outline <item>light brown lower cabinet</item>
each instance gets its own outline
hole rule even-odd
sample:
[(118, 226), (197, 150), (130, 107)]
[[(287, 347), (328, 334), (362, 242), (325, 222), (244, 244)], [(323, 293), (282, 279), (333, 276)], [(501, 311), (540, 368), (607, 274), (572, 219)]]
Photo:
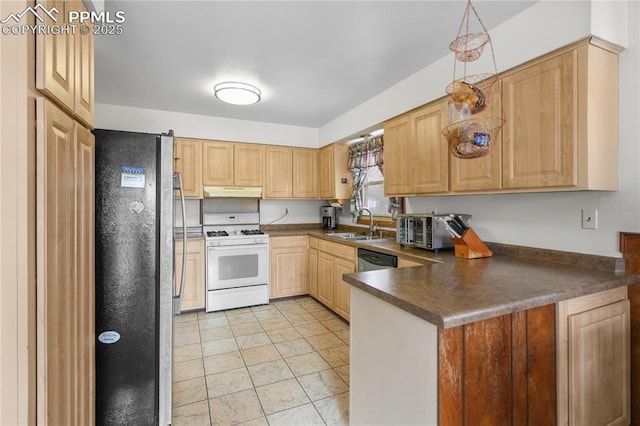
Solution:
[[(316, 264), (309, 266), (310, 270), (316, 268), (317, 292), (316, 299), (345, 319), (349, 321), (350, 307), (350, 285), (342, 280), (342, 275), (346, 273), (351, 273), (356, 271), (356, 248), (351, 246), (315, 239), (318, 246)], [(310, 262), (315, 260), (310, 257)]]
[[(182, 296), (181, 311), (186, 311), (204, 309), (206, 297), (204, 240), (200, 239), (188, 239), (186, 247), (187, 248), (186, 257), (186, 276)], [(180, 285), (182, 274), (182, 263), (184, 254), (182, 240), (176, 240), (176, 286)]]
[(308, 277), (307, 236), (294, 236), (292, 237), (270, 237), (270, 284), (269, 286), (270, 298), (277, 298), (309, 294)]
[(308, 237), (308, 275), (309, 293), (312, 297), (317, 298), (318, 296), (318, 238)]
[(629, 425), (631, 421), (630, 412), (630, 308), (626, 286), (610, 290), (564, 301), (558, 303), (558, 357), (557, 361), (558, 405), (558, 425)]

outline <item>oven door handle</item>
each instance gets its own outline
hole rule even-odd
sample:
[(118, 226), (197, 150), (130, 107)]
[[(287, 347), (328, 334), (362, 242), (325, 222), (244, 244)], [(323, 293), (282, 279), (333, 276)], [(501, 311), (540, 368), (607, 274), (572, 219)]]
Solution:
[(182, 264), (181, 266), (182, 270), (180, 282), (177, 295), (174, 288), (173, 305), (174, 316), (181, 313), (181, 307), (182, 297), (186, 275), (187, 251), (187, 237), (186, 214), (185, 200), (182, 186), (181, 173), (176, 173), (174, 177), (174, 186), (179, 191), (181, 204), (183, 236), (182, 241), (183, 250), (182, 251)]

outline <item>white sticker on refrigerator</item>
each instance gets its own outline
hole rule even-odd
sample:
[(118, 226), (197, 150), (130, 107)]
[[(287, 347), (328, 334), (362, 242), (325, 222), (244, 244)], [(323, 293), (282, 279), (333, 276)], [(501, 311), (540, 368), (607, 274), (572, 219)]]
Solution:
[(145, 184), (145, 176), (143, 168), (135, 167), (129, 167), (123, 166), (121, 176), (121, 187), (136, 188), (144, 188)]
[(104, 331), (98, 336), (98, 340), (102, 343), (107, 344), (111, 344), (115, 343), (119, 341), (121, 336), (118, 332), (114, 331)]

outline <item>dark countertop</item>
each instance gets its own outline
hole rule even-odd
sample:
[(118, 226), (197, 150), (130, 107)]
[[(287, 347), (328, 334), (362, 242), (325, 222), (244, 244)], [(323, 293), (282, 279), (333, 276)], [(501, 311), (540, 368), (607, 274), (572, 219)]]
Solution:
[[(345, 274), (343, 279), (350, 284), (393, 305), (440, 327), (448, 328), (545, 305), (622, 286), (640, 283), (640, 275), (624, 275), (623, 259), (541, 249), (487, 243), (495, 255), (489, 258), (473, 259), (456, 258), (452, 250), (442, 250), (437, 253), (426, 250), (399, 246), (393, 237), (369, 241), (350, 241), (324, 235), (326, 231), (317, 227), (307, 226), (298, 228), (267, 230), (270, 236), (310, 235), (319, 238), (394, 255), (426, 264), (422, 266)], [(367, 231), (362, 228), (355, 228), (356, 232)], [(353, 231), (354, 228), (336, 231)]]
[(503, 255), (471, 260), (456, 257), (451, 253), (442, 253), (442, 262), (423, 266), (348, 274), (343, 276), (346, 282), (408, 312), (440, 327), (448, 328), (545, 305), (585, 295), (640, 282), (640, 276), (592, 269), (570, 265), (558, 264)]

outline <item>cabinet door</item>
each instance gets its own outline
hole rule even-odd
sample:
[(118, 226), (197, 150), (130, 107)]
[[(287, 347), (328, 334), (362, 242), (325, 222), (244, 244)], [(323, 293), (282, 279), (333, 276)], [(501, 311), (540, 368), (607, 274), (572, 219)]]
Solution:
[(411, 139), (411, 123), (410, 116), (406, 114), (383, 124), (384, 126), (384, 154), (385, 168), (384, 191), (386, 196), (411, 194), (413, 183), (414, 153), (410, 151), (412, 148)]
[(319, 157), (318, 150), (313, 149), (293, 148), (293, 172), (292, 193), (294, 198), (319, 198)]
[(343, 274), (355, 272), (355, 263), (344, 259), (336, 258), (335, 257), (333, 274), (334, 296), (334, 303), (333, 307), (334, 311), (347, 320), (349, 320), (350, 310), (350, 285), (341, 279)]
[(264, 167), (264, 146), (253, 144), (243, 144), (237, 143), (234, 148), (234, 186), (258, 187), (262, 187), (263, 183)]
[(95, 399), (86, 397), (93, 394), (95, 389), (95, 266), (94, 258), (95, 236), (95, 201), (94, 197), (95, 189), (95, 138), (89, 130), (76, 123), (75, 174), (76, 178), (75, 225), (77, 234), (76, 239), (77, 252), (76, 256), (77, 290), (75, 306), (76, 310), (77, 362), (75, 374), (77, 398), (74, 403), (77, 410), (77, 424), (93, 424), (95, 416)]
[(577, 50), (572, 50), (565, 53), (540, 61), (506, 76), (502, 79), (504, 117), (506, 121), (503, 131), (503, 185), (504, 189), (519, 188), (569, 187), (577, 185), (577, 135), (575, 130), (577, 125)]
[(329, 145), (319, 149), (320, 175), (319, 181), (320, 189), (320, 197), (323, 199), (331, 199), (335, 198), (334, 171), (333, 145)]
[(630, 332), (629, 327), (630, 315), (628, 299), (616, 303), (573, 315), (568, 316), (569, 326), (568, 333), (569, 341), (569, 425), (630, 425), (630, 384), (629, 380)]
[(270, 243), (270, 297), (274, 298), (308, 294), (308, 280), (307, 236), (297, 236), (295, 237), (272, 237)]
[(317, 299), (331, 309), (335, 308), (333, 303), (334, 297), (333, 292), (334, 288), (333, 284), (334, 268), (334, 257), (328, 254), (320, 251), (318, 253), (317, 267), (318, 291)]
[[(38, 34), (36, 40), (36, 88), (55, 99), (69, 111), (73, 111), (75, 104), (75, 38), (73, 34)], [(60, 0), (48, 0), (39, 3), (49, 10), (54, 6), (59, 11), (58, 16), (64, 21), (56, 23), (62, 25), (66, 24), (69, 11), (73, 9), (74, 4), (68, 1)], [(54, 23), (46, 21), (47, 24)]]
[(184, 195), (188, 197), (195, 197), (202, 198), (203, 194), (202, 173), (202, 141), (193, 139), (186, 139), (176, 138), (174, 152), (174, 171), (181, 173)]
[(93, 393), (95, 325), (93, 294), (95, 269), (93, 257), (94, 237), (94, 137), (79, 125), (67, 114), (42, 96), (37, 98), (37, 203), (42, 207), (37, 226), (39, 258), (37, 268), (37, 328), (38, 350), (46, 361), (38, 364), (37, 383), (42, 398), (38, 398), (38, 416), (42, 423), (71, 425), (91, 423), (94, 415), (94, 405), (86, 396)]
[[(450, 154), (450, 190), (456, 192), (496, 190), (502, 188), (502, 131), (500, 131), (497, 138), (489, 142), (493, 144), (492, 152), (489, 155), (482, 157), (470, 159), (460, 159)], [(473, 115), (474, 118), (486, 118), (491, 117), (498, 118), (502, 117), (501, 102), (502, 102), (501, 91), (501, 82), (497, 81), (492, 87), (488, 88), (481, 86), (479, 87), (487, 93), (487, 97), (490, 107), (484, 111)]]
[(449, 159), (449, 153), (446, 139), (441, 132), (446, 125), (446, 100), (434, 103), (420, 109), (411, 115), (412, 128), (411, 139), (411, 148), (409, 152), (410, 160), (414, 165), (414, 174), (411, 192), (417, 194), (438, 193), (448, 191)]
[(204, 141), (202, 147), (203, 152), (202, 163), (202, 185), (223, 186), (234, 186), (234, 144), (232, 143), (213, 141)]
[[(94, 43), (93, 26), (89, 21), (82, 24), (87, 25), (89, 29), (88, 34), (83, 34), (78, 30), (74, 36), (74, 57), (75, 66), (74, 75), (75, 79), (74, 102), (74, 111), (76, 115), (86, 126), (93, 127), (95, 110), (94, 87)], [(83, 1), (73, 1), (73, 9), (80, 11), (86, 11)]]
[[(187, 244), (186, 277), (183, 288), (181, 310), (186, 311), (199, 309), (203, 309), (205, 305), (205, 284), (204, 273), (205, 269), (204, 260), (204, 245), (203, 240), (187, 240)], [(184, 255), (182, 249), (182, 240), (176, 240), (176, 292), (178, 292), (182, 275), (182, 263)]]
[(308, 274), (309, 294), (317, 299), (318, 296), (318, 250), (313, 248), (308, 248)]
[(266, 178), (264, 194), (265, 198), (292, 198), (292, 149), (287, 147), (282, 147), (268, 146), (265, 153), (266, 159)]

